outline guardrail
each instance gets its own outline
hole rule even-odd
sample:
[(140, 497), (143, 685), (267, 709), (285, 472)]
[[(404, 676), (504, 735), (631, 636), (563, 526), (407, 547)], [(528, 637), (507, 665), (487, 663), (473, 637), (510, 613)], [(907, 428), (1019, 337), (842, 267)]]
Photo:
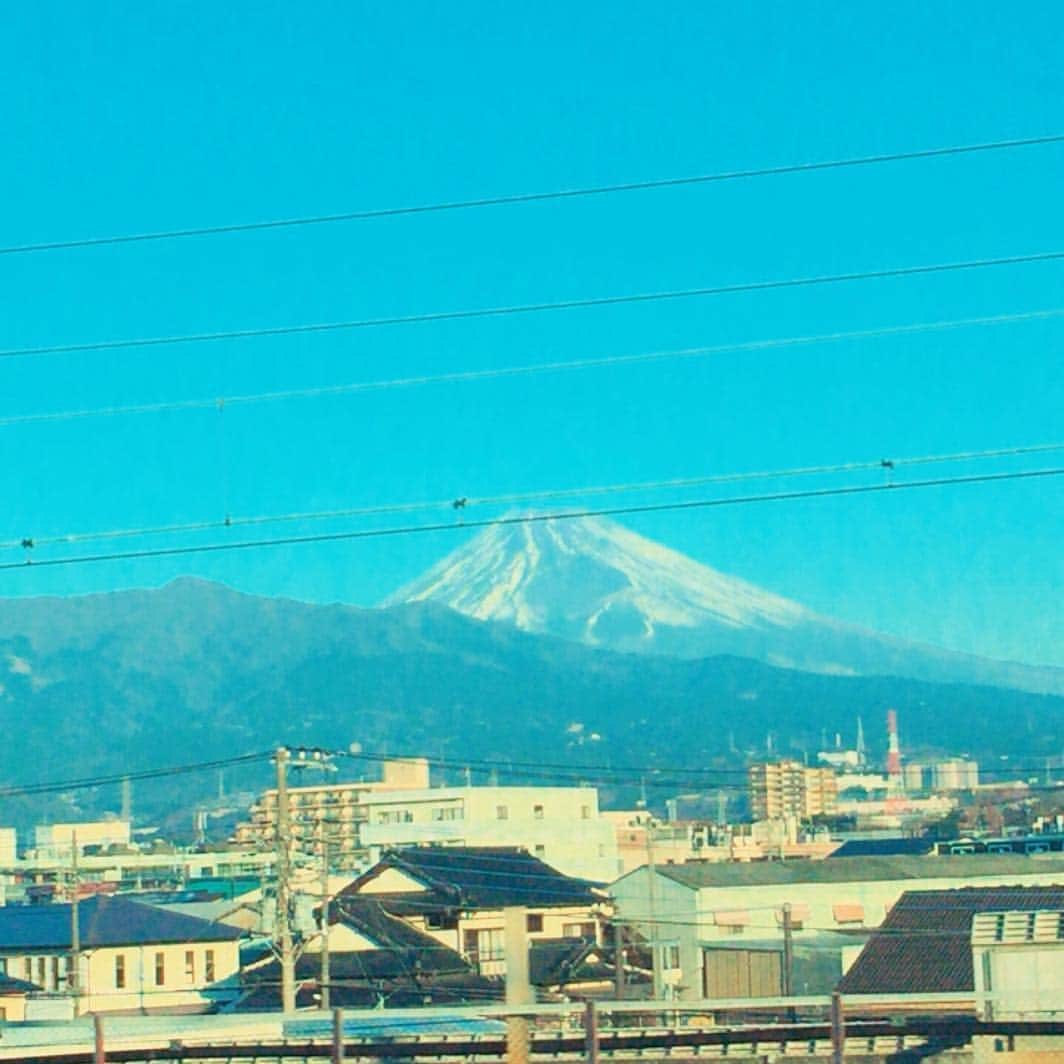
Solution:
[[(633, 1001), (515, 1006), (498, 1005), (443, 1008), (157, 1017), (93, 1017), (67, 1024), (8, 1025), (0, 1037), (0, 1060), (17, 1060), (29, 1064), (131, 1064), (142, 1061), (247, 1060), (341, 1061), (369, 1058), (406, 1061), (514, 1057), (513, 1035), (520, 1029), (525, 1061), (544, 1058), (585, 1059), (594, 1064), (603, 1056), (669, 1055), (674, 1058), (728, 1056), (739, 1050), (749, 1055), (798, 1053), (842, 1061), (846, 1046), (859, 1053), (889, 1053), (932, 1041), (944, 1047), (964, 1045), (975, 1037), (1064, 1036), (1064, 1018), (981, 1020), (974, 1012), (974, 993), (910, 995), (815, 996), (692, 1001)], [(891, 1015), (901, 1001), (904, 1015)]]

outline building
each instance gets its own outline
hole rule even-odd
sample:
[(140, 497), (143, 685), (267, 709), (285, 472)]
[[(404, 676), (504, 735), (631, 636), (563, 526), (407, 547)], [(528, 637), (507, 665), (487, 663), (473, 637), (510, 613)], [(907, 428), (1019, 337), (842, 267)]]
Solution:
[(979, 783), (979, 767), (977, 762), (961, 758), (952, 758), (932, 763), (930, 767), (931, 775), (931, 789), (938, 792), (969, 790), (976, 788)]
[(760, 820), (788, 818), (806, 819), (816, 816), (833, 814), (836, 808), (837, 788), (835, 771), (829, 767), (809, 767), (796, 760), (782, 760), (777, 762), (764, 762), (751, 765), (748, 771), (748, 785), (753, 819)]
[(239, 989), (239, 930), (118, 897), (100, 895), (78, 904), (79, 947), (75, 967), (72, 940), (74, 915), (69, 904), (0, 907), (0, 964), (6, 977), (33, 983), (37, 993), (69, 998), (71, 1013), (120, 1012), (202, 1012), (234, 997)]
[(387, 852), (377, 864), (346, 887), (335, 899), (337, 917), (362, 912), (367, 906), (378, 907), (389, 916), (397, 917), (459, 955), (481, 976), (502, 976), (505, 972), (504, 941), (504, 909), (512, 907), (525, 907), (527, 941), (562, 938), (600, 940), (600, 922), (607, 902), (605, 894), (583, 880), (567, 877), (531, 854), (515, 848), (411, 847)]
[(76, 844), (79, 856), (89, 852), (97, 852), (113, 847), (129, 848), (131, 840), (131, 826), (128, 820), (113, 819), (100, 821), (38, 825), (34, 831), (34, 850), (38, 858), (70, 861)]
[[(389, 762), (384, 783), (326, 785), (288, 790), (294, 837), (303, 851), (319, 854), (324, 844), (332, 848), (332, 864), (353, 868), (370, 864), (385, 850), (406, 845), (501, 846), (522, 847), (566, 874), (608, 883), (620, 872), (615, 829), (599, 812), (597, 791), (590, 787), (503, 787), (495, 786), (429, 787), (427, 762)], [(277, 791), (268, 791), (252, 810), (252, 821), (237, 829), (237, 842), (273, 847), (276, 836)], [(399, 785), (412, 774), (397, 777), (392, 766), (424, 765), (418, 786)]]
[[(429, 785), (429, 767), (426, 759), (391, 759), (383, 764), (383, 777), (380, 781), (345, 783), (325, 783), (308, 786), (289, 786), (288, 791), (289, 814), (294, 836), (305, 851), (318, 853), (326, 843), (317, 830), (319, 825), (328, 824), (328, 844), (334, 853), (348, 857), (350, 866), (356, 865), (361, 856), (361, 827), (367, 822), (369, 805), (373, 795), (396, 790), (427, 789)], [(254, 847), (274, 847), (277, 834), (278, 791), (274, 788), (264, 792), (249, 810), (249, 820), (236, 826), (233, 841), (239, 845)]]
[(1050, 857), (991, 856), (927, 857), (901, 855), (815, 861), (777, 861), (746, 864), (695, 863), (642, 868), (619, 879), (611, 888), (617, 919), (654, 944), (661, 981), (682, 998), (779, 994), (783, 984), (784, 906), (788, 906), (795, 963), (790, 982), (795, 993), (829, 993), (905, 891), (961, 888), (966, 886), (1047, 885), (1064, 882), (1064, 862)]
[[(467, 959), (400, 917), (390, 913), (378, 898), (347, 895), (329, 907), (329, 996), (332, 1007), (394, 1007), (451, 1004), (482, 999), (493, 986), (476, 974)], [(279, 1009), (281, 1005), (281, 964), (271, 953), (244, 971), (245, 990), (239, 1005), (243, 1009)], [(322, 938), (314, 937), (306, 939), (296, 965), (296, 1003), (298, 1008), (317, 1006), (322, 1000)]]
[[(849, 1008), (860, 1009), (859, 995), (899, 995), (894, 1010), (905, 1008), (903, 997), (910, 994), (972, 995), (967, 1008), (1003, 1018), (1064, 1009), (1064, 912), (1064, 886), (1004, 886), (905, 891), (837, 987), (850, 1000)], [(983, 993), (995, 995), (990, 1001), (979, 1001)]]

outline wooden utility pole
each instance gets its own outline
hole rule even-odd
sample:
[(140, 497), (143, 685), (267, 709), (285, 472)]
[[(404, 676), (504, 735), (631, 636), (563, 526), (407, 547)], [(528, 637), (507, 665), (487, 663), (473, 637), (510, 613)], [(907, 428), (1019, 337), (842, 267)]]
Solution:
[(598, 1015), (595, 1000), (588, 999), (585, 1003), (584, 1025), (585, 1029), (585, 1050), (588, 1064), (599, 1064), (599, 1044)]
[(790, 903), (783, 903), (782, 910), (783, 947), (781, 982), (782, 995), (789, 998), (793, 993), (793, 933), (792, 910)]
[(844, 1012), (840, 992), (834, 991), (831, 998), (830, 1018), (831, 1032), (832, 1056), (833, 1064), (843, 1064), (845, 1052), (845, 1031)]
[(332, 1012), (332, 1029), (331, 1064), (341, 1064), (344, 1058), (343, 1027), (343, 1019), (342, 1010), (335, 1008)]
[(646, 849), (648, 884), (648, 895), (649, 939), (652, 967), (652, 1000), (660, 1000), (664, 995), (658, 931), (656, 896), (657, 885), (652, 832), (653, 828), (653, 818), (648, 815), (646, 827)]
[(295, 954), (290, 922), (290, 870), (291, 847), (290, 814), (287, 784), (287, 770), (290, 753), (285, 747), (278, 747), (275, 756), (277, 783), (276, 853), (277, 879), (275, 927), (275, 946), (280, 956), (282, 992), (282, 1009), (284, 1013), (295, 1012)]
[(94, 1040), (94, 1064), (106, 1064), (106, 1058), (104, 1034), (102, 1016), (98, 1013), (93, 1014)]
[[(524, 1006), (532, 1003), (532, 990), (529, 977), (529, 966), (527, 932), (527, 910), (522, 905), (504, 908), (504, 950), (506, 969), (505, 983), (506, 1005), (511, 1006)], [(507, 1016), (507, 1064), (529, 1064), (529, 1033), (527, 1017), (522, 1015)]]
[(614, 935), (614, 949), (615, 953), (614, 964), (615, 1000), (621, 1000), (625, 999), (626, 985), (625, 956), (625, 936), (624, 925), (615, 920), (613, 925)]
[(68, 977), (68, 985), (73, 999), (74, 1015), (78, 1016), (78, 1005), (80, 990), (80, 936), (79, 891), (78, 844), (76, 831), (71, 834), (71, 949)]

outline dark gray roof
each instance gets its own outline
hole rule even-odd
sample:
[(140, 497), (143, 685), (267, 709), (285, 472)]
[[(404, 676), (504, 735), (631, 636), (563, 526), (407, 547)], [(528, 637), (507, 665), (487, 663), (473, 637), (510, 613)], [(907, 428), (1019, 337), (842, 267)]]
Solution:
[[(466, 972), (470, 970), (468, 963), (456, 952), (385, 909), (376, 895), (348, 895), (337, 898), (330, 910), (330, 923), (341, 923), (357, 930), (377, 946), (378, 950), (352, 951), (350, 963), (357, 974), (376, 978), (426, 972), (437, 974)], [(348, 955), (337, 953), (342, 958)]]
[[(244, 933), (239, 929), (168, 911), (120, 897), (98, 895), (78, 903), (80, 944), (85, 948), (112, 946), (236, 940)], [(0, 952), (12, 953), (30, 950), (61, 951), (71, 949), (71, 904), (47, 904), (34, 906), (0, 906)]]
[[(987, 855), (955, 856), (871, 856), (856, 860), (821, 860), (805, 859), (743, 863), (729, 862), (710, 862), (656, 865), (659, 874), (691, 888), (723, 888), (777, 884), (918, 879), (965, 879), (978, 876), (1055, 873), (1064, 881), (1064, 860), (1013, 855)], [(628, 875), (646, 874), (641, 869)]]
[(885, 856), (899, 856), (903, 855), (922, 856), (929, 854), (935, 849), (935, 840), (925, 837), (889, 837), (887, 838), (852, 839), (844, 842), (840, 847), (829, 854), (828, 859), (856, 857)]
[(874, 933), (838, 987), (843, 994), (964, 992), (975, 989), (970, 934), (973, 915), (982, 911), (1056, 909), (1064, 908), (1064, 886), (1034, 887), (1017, 886), (934, 891), (909, 891), (903, 894), (878, 930)]
[[(509, 906), (527, 906), (541, 908), (556, 906), (590, 905), (602, 900), (591, 882), (566, 876), (524, 850), (512, 847), (489, 847), (477, 848), (426, 846), (387, 851), (377, 865), (344, 889), (340, 896), (358, 893), (362, 886), (388, 868), (396, 868), (424, 883), (431, 897), (417, 896), (416, 911), (423, 912), (428, 904), (451, 909), (493, 909)], [(388, 910), (395, 912), (405, 911), (403, 894), (386, 894)], [(407, 893), (405, 905), (412, 903)]]

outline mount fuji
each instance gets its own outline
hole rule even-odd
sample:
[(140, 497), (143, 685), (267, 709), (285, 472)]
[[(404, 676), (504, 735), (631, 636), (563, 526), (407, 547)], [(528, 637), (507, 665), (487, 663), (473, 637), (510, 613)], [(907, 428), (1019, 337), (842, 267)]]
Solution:
[(711, 568), (606, 518), (587, 517), (504, 523), (486, 529), (386, 600), (384, 605), (430, 600), (479, 620), (504, 622), (525, 630), (615, 651), (653, 654), (691, 659), (727, 655), (751, 658), (779, 667), (843, 676), (894, 675), (927, 680), (995, 685), (1041, 693), (1064, 693), (1064, 669), (988, 659), (917, 643), (832, 620), (778, 595)]

